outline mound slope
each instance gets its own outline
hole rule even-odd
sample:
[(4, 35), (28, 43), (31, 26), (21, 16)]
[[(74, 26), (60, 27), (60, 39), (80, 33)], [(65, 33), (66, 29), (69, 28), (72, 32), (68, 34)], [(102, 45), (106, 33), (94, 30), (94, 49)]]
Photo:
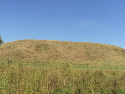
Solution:
[(28, 59), (35, 58), (51, 60), (63, 60), (80, 61), (96, 61), (113, 62), (125, 62), (125, 49), (112, 45), (96, 43), (86, 42), (78, 42), (62, 41), (58, 41), (40, 40), (27, 39), (25, 40), (21, 40), (5, 43), (0, 46), (0, 58), (13, 58)]

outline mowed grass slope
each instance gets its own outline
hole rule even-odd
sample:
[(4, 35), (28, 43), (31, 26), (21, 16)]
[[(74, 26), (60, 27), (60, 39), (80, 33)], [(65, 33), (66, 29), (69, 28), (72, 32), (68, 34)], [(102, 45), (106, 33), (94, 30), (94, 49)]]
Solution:
[(2, 44), (0, 47), (0, 58), (11, 58), (28, 59), (36, 58), (40, 59), (55, 60), (63, 60), (80, 61), (89, 61), (96, 62), (94, 61), (111, 62), (125, 62), (125, 49), (112, 45), (96, 43), (84, 42), (78, 42), (60, 41), (56, 41), (42, 40), (38, 40), (28, 39), (26, 40), (20, 40), (12, 42)]

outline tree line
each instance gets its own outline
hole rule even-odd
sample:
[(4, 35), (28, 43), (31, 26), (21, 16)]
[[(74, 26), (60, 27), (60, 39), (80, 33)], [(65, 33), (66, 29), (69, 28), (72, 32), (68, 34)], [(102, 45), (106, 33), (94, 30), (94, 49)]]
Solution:
[(4, 40), (3, 42), (1, 35), (0, 37), (0, 45), (4, 43)]

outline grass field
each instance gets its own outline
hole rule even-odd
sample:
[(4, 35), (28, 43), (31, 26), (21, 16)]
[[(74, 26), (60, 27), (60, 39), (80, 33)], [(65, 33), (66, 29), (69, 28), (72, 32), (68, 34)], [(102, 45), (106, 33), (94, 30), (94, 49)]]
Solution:
[[(13, 59), (12, 65), (8, 65), (6, 61), (6, 63), (1, 63), (0, 68), (0, 94), (125, 94), (125, 67), (123, 66), (116, 66), (114, 65), (110, 66), (106, 65), (106, 66), (100, 64), (94, 63), (97, 65), (90, 65), (82, 62), (82, 64), (79, 62), (71, 62), (64, 60), (66, 61), (60, 61), (62, 63), (59, 63), (59, 61), (53, 61), (46, 60), (42, 61), (38, 60), (35, 62), (31, 64), (30, 59), (29, 62), (25, 61), (22, 61), (22, 63), (15, 63)], [(2, 61), (1, 59), (1, 62), (5, 61), (5, 59)]]

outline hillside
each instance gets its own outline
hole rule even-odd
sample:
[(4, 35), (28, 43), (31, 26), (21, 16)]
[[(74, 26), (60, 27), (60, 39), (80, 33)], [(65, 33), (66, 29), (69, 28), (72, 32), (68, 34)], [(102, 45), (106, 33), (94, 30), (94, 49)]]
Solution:
[(125, 49), (112, 45), (96, 43), (84, 42), (76, 42), (64, 41), (40, 40), (27, 39), (25, 40), (21, 40), (5, 43), (0, 46), (0, 58), (13, 58), (26, 59), (30, 59), (34, 58), (52, 60), (63, 60), (80, 61), (90, 61), (94, 62), (95, 61), (112, 62), (125, 62)]

